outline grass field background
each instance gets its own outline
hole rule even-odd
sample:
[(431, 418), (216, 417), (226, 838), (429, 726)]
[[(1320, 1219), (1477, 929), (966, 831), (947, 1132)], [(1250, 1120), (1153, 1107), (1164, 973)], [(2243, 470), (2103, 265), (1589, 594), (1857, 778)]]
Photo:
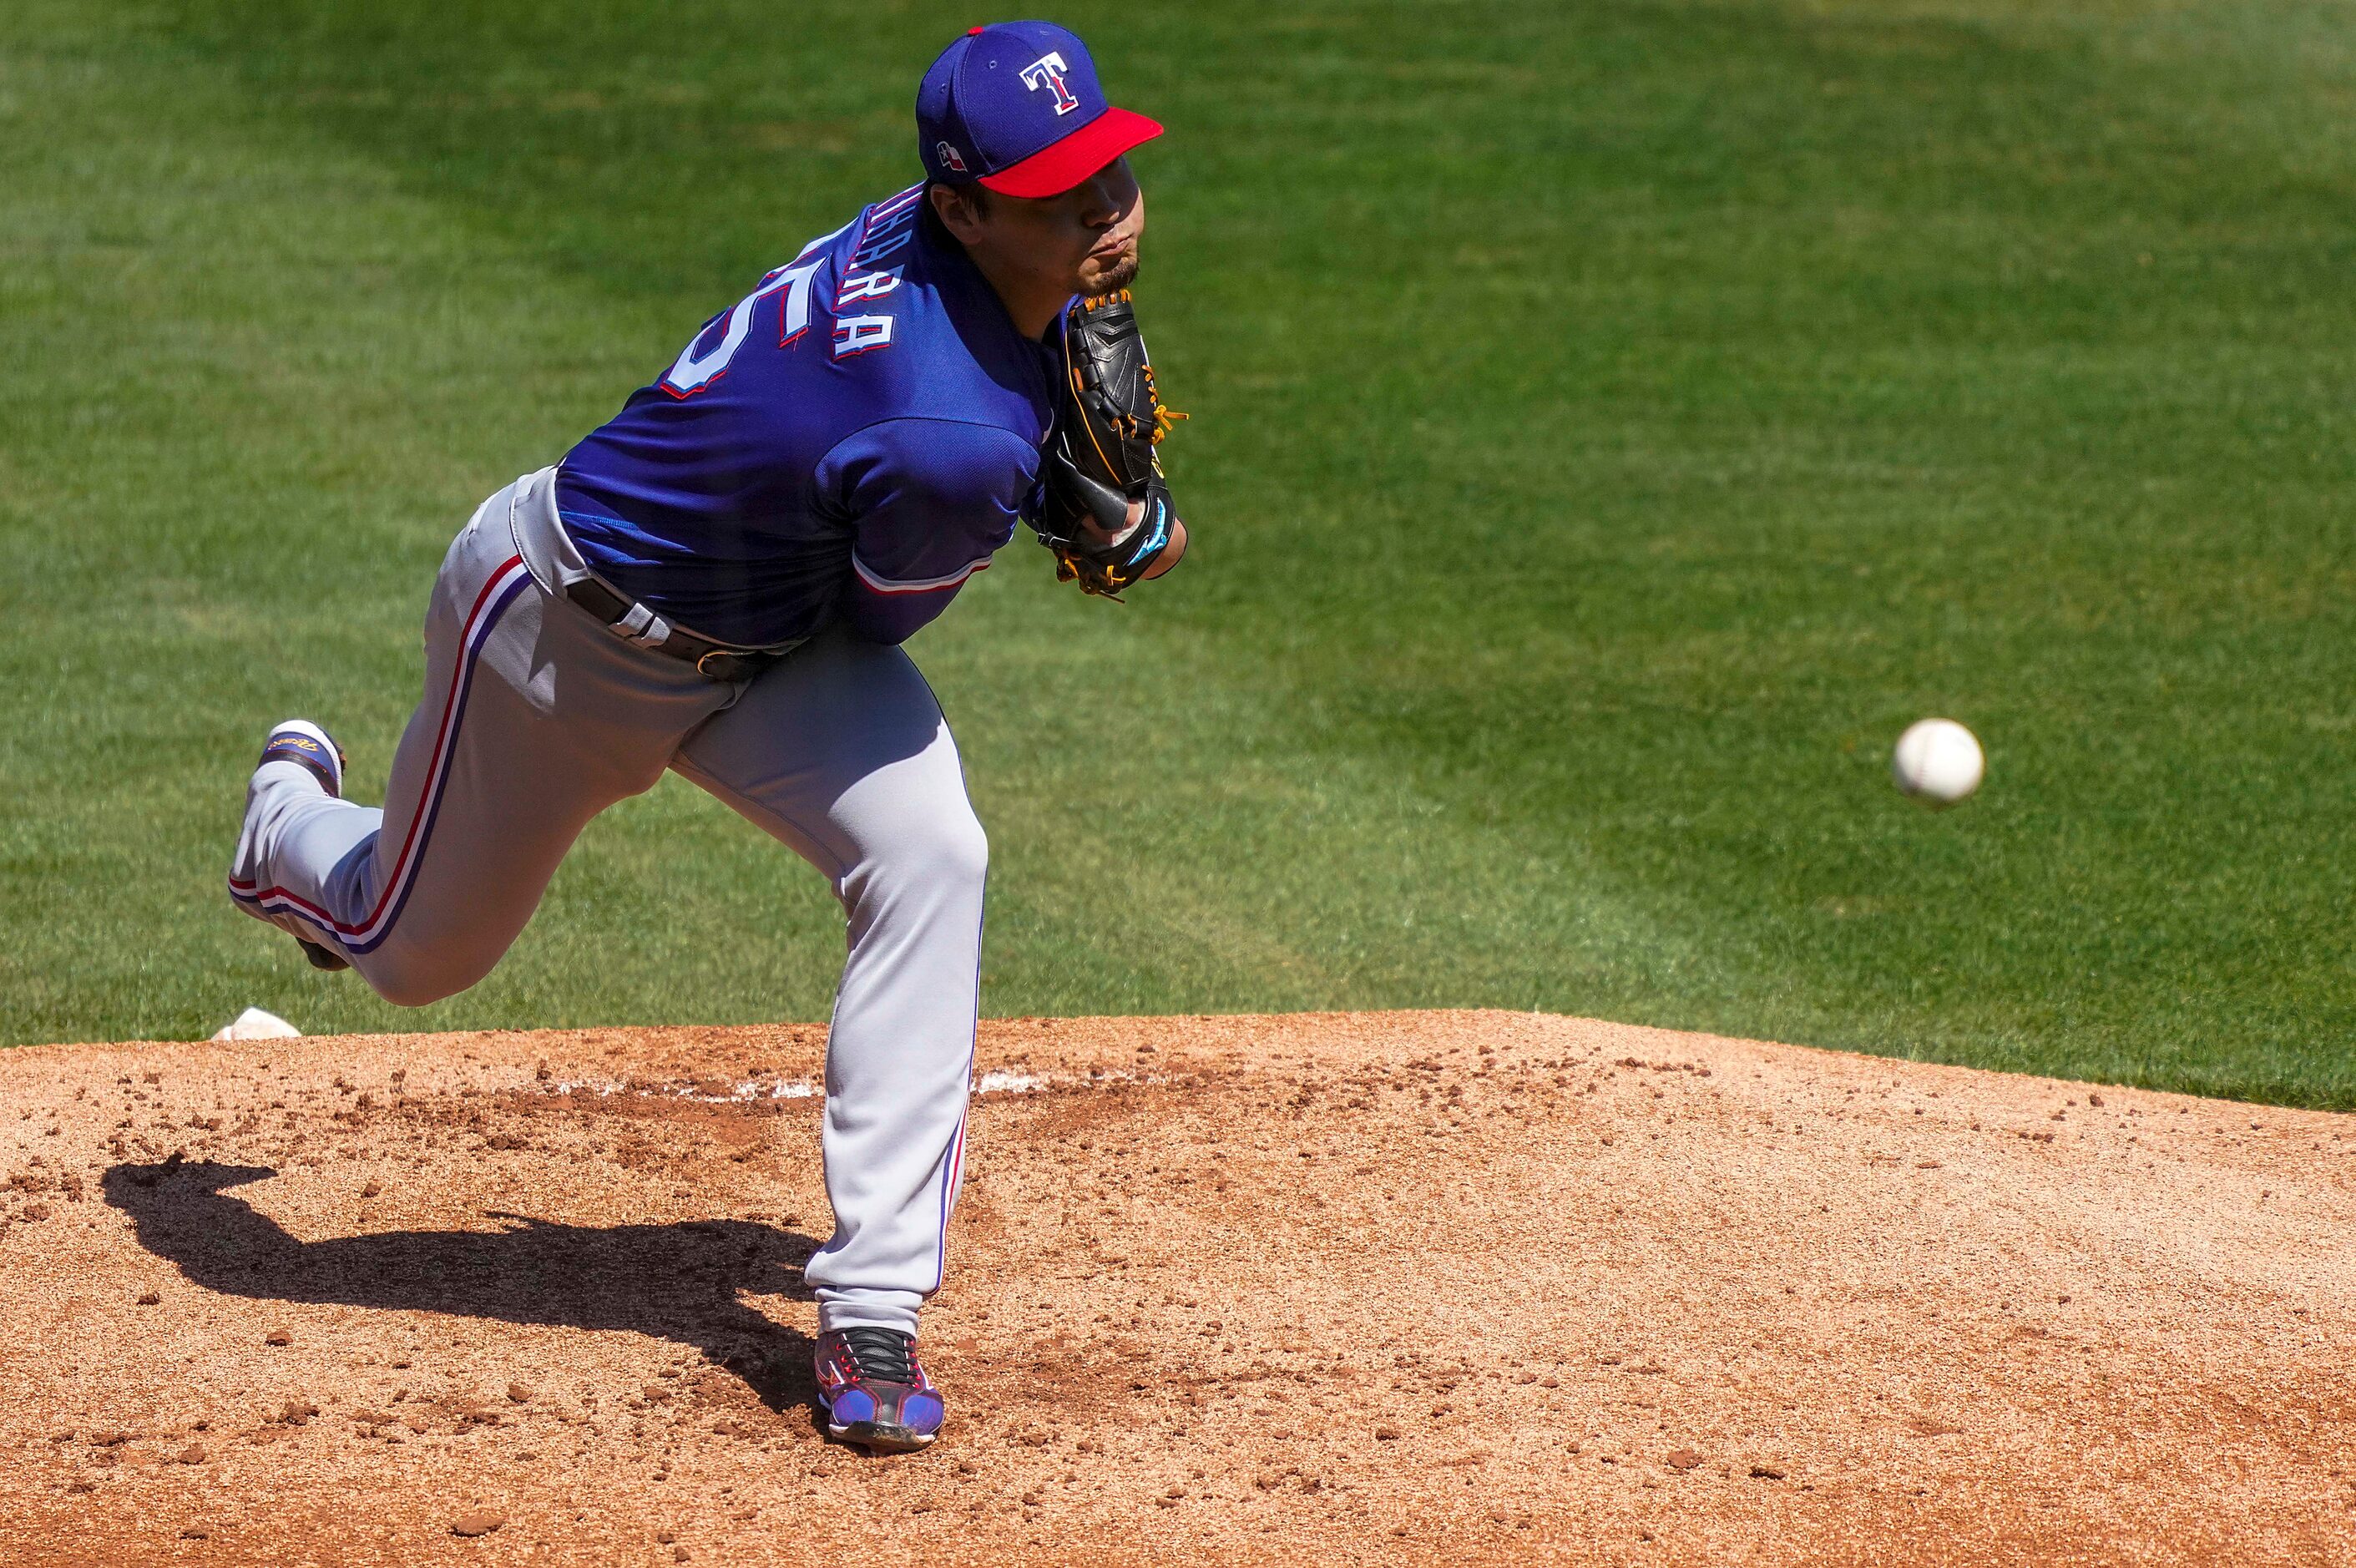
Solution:
[[(1091, 38), (1112, 92), (1172, 127), (1136, 159), (1152, 214), (1141, 296), (1166, 392), (1195, 415), (1166, 451), (1199, 551), (1126, 609), (1078, 600), (1020, 539), (914, 647), (956, 724), (994, 853), (984, 1007), (1000, 1015), (1499, 1004), (2307, 1103), (2356, 1105), (2355, 854), (2356, 18), (2333, 4), (1735, 3), (1086, 5), (1055, 13)], [(507, 964), (471, 994), (412, 1014), (300, 966), (290, 942), (232, 911), (220, 886), (246, 772), (267, 722), (297, 712), (333, 725), (369, 799), (417, 688), (423, 596), (447, 539), (482, 494), (560, 455), (771, 264), (916, 175), (907, 105), (932, 51), (979, 16), (937, 5), (297, 4), (291, 0), (16, 0), (0, 11), (0, 1040), (192, 1036), (259, 1002), (316, 1031), (823, 1017), (841, 951), (841, 919), (816, 875), (677, 779), (596, 822)], [(1927, 712), (1972, 724), (1991, 757), (1982, 798), (1942, 816), (1901, 802), (1886, 781), (1889, 743)]]

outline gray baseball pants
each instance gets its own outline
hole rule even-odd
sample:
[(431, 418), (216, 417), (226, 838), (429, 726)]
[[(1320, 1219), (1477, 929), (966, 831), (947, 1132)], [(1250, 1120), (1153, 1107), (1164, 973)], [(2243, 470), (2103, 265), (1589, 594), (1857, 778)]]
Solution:
[(958, 1185), (976, 1018), (987, 841), (967, 799), (958, 755), (933, 693), (904, 650), (828, 631), (746, 682), (714, 683), (683, 662), (632, 645), (556, 590), (587, 573), (554, 513), (552, 467), (520, 479), (487, 500), (451, 545), (426, 616), (426, 689), (396, 752), (382, 811), (329, 797), (301, 764), (276, 761), (255, 771), (230, 876), (231, 895), (248, 913), (343, 955), (373, 989), (396, 1004), (421, 1005), (466, 989), (489, 972), (529, 921), (556, 866), (589, 820), (675, 769), (781, 841), (829, 879), (848, 915), (848, 950), (829, 1042), (822, 1144), (835, 1232), (807, 1267), (824, 1330), (870, 1324), (915, 1332), (918, 1307), (941, 1283), (946, 1228)]

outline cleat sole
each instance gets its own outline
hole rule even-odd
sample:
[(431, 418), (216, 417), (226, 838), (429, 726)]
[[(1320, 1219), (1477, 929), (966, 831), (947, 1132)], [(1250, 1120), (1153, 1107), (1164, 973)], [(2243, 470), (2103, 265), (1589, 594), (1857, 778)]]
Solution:
[(838, 1425), (830, 1422), (826, 1427), (830, 1437), (836, 1441), (857, 1444), (877, 1452), (904, 1453), (918, 1451), (930, 1445), (937, 1438), (938, 1433), (920, 1433), (911, 1428), (890, 1423), (868, 1422)]
[(323, 945), (297, 938), (297, 942), (308, 962), (315, 968), (326, 972), (337, 972), (347, 970), (350, 967), (348, 961)]

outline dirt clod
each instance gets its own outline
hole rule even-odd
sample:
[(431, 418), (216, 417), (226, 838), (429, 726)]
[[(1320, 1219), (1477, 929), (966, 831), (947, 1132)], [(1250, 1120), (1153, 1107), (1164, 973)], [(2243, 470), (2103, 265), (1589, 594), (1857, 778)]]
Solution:
[(453, 1535), (469, 1538), (484, 1536), (500, 1529), (507, 1522), (505, 1514), (487, 1510), (476, 1510), (462, 1514), (453, 1520), (449, 1528)]

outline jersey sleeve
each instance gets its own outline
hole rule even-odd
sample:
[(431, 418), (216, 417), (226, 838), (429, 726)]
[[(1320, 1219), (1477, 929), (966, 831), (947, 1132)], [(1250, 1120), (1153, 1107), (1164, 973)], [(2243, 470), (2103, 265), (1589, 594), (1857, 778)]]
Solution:
[(852, 631), (870, 641), (901, 642), (940, 613), (965, 581), (1010, 539), (1022, 504), (1033, 485), (1039, 461), (1037, 449), (1002, 427), (944, 420), (900, 417), (868, 426), (839, 442), (820, 463), (816, 477), (820, 489), (853, 525), (852, 575), (840, 604)]

